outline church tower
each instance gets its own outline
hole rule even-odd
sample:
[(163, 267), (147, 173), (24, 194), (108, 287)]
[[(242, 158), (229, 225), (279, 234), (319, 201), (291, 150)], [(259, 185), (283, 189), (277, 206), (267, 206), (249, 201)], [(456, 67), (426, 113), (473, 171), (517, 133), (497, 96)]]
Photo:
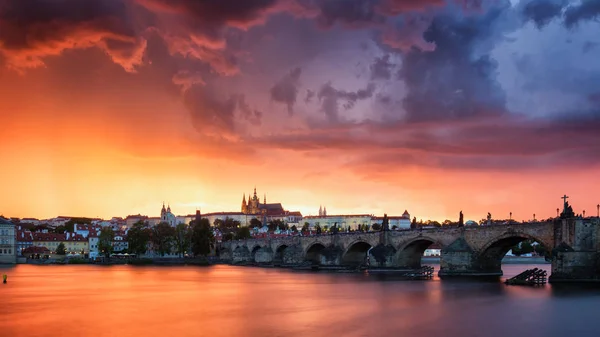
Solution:
[(327, 211), (325, 205), (323, 208), (323, 216), (327, 216)]
[(245, 193), (244, 192), (243, 199), (241, 208), (241, 212), (243, 213), (247, 213), (247, 205), (245, 197)]
[(195, 224), (198, 225), (200, 224), (201, 218), (201, 213), (199, 209), (196, 210), (195, 219)]
[(161, 220), (165, 220), (166, 216), (166, 214), (167, 210), (166, 210), (164, 202), (163, 201), (163, 205), (161, 211)]
[(264, 195), (263, 204), (266, 204), (266, 192)]
[(322, 207), (320, 204), (319, 213), (318, 212), (319, 216), (322, 216), (323, 214)]

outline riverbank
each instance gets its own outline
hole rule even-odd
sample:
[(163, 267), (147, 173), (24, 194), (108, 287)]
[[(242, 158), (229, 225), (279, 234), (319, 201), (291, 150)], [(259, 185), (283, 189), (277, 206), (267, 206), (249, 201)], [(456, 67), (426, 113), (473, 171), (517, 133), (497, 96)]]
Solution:
[(127, 259), (117, 258), (95, 261), (79, 258), (73, 258), (69, 259), (59, 260), (48, 259), (44, 260), (34, 259), (29, 259), (23, 264), (40, 265), (121, 265), (144, 266), (183, 266), (187, 265), (198, 266), (208, 266), (214, 264), (213, 260), (205, 258), (131, 258)]

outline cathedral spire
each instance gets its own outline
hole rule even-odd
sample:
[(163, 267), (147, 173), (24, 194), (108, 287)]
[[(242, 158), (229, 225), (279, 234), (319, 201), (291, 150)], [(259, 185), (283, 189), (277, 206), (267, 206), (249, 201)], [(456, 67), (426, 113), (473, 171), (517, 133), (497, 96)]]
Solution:
[(266, 204), (266, 192), (264, 195), (263, 204)]
[(327, 211), (325, 205), (323, 208), (323, 216), (327, 216)]
[(322, 205), (320, 205), (319, 210), (319, 216), (322, 216), (323, 215), (322, 212), (323, 214), (322, 209)]

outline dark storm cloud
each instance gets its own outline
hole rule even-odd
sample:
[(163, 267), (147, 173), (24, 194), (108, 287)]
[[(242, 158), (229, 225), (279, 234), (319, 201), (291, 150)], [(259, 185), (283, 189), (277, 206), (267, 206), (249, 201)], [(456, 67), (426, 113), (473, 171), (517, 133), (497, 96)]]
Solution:
[(302, 70), (299, 67), (294, 69), (289, 73), (282, 78), (270, 89), (270, 93), (271, 99), (277, 102), (283, 103), (287, 105), (288, 112), (290, 115), (293, 114), (293, 107), (296, 102), (300, 84), (299, 82)]
[(136, 31), (128, 20), (129, 8), (125, 3), (119, 0), (95, 1), (65, 0), (50, 1), (38, 0), (1, 0), (0, 5), (0, 52), (4, 55), (9, 66), (19, 69), (42, 66), (44, 57), (51, 55), (58, 55), (67, 49), (98, 47), (102, 49), (118, 64), (131, 71), (142, 62), (142, 57), (146, 46), (145, 40), (138, 38)]
[(529, 0), (522, 3), (522, 12), (525, 18), (534, 22), (538, 28), (542, 28), (555, 18), (559, 18), (566, 27), (572, 28), (581, 22), (593, 20), (600, 16), (600, 0), (584, 0), (577, 2), (570, 0)]
[(522, 11), (523, 15), (528, 19), (532, 20), (538, 28), (542, 28), (555, 18), (561, 15), (562, 10), (565, 5), (568, 1), (560, 0), (532, 0), (524, 4)]
[(184, 103), (191, 115), (193, 125), (202, 135), (212, 137), (237, 137), (240, 130), (236, 129), (236, 122), (245, 121), (254, 126), (260, 126), (263, 113), (259, 110), (252, 107), (243, 94), (233, 94), (226, 96), (221, 94), (209, 85), (194, 85), (184, 92)]
[(371, 80), (389, 80), (392, 75), (392, 68), (395, 66), (389, 60), (391, 55), (387, 54), (381, 57), (377, 57), (373, 63), (370, 67), (371, 75)]
[[(442, 7), (447, 4), (447, 0), (381, 0), (378, 6), (378, 12), (382, 13), (388, 16), (396, 16), (405, 13), (413, 11), (417, 11), (429, 8)], [(467, 1), (461, 0), (453, 2), (465, 2)]]
[(238, 99), (234, 96), (224, 99), (219, 97), (219, 95), (210, 88), (201, 86), (192, 86), (184, 95), (184, 103), (191, 115), (193, 126), (201, 133), (213, 136), (221, 134), (230, 135), (235, 133), (234, 126), (235, 128), (234, 117)]
[(320, 14), (317, 19), (318, 23), (322, 26), (328, 28), (339, 22), (344, 26), (357, 27), (361, 27), (367, 25), (384, 23), (386, 17), (376, 12), (376, 6), (380, 0), (317, 0), (318, 6), (320, 10)]
[(583, 0), (579, 5), (569, 6), (566, 10), (564, 14), (564, 22), (567, 27), (571, 27), (575, 26), (582, 21), (594, 20), (600, 17), (600, 0)]
[(346, 110), (353, 108), (358, 101), (371, 98), (375, 91), (376, 87), (373, 83), (368, 84), (366, 88), (353, 92), (335, 89), (330, 83), (325, 83), (320, 89), (317, 95), (321, 103), (321, 110), (325, 113), (326, 117), (329, 122), (338, 122), (339, 118), (339, 106), (341, 103), (345, 111)]
[(493, 43), (485, 43), (497, 34), (495, 24), (510, 5), (507, 1), (495, 7), (484, 14), (461, 17), (442, 15), (434, 18), (423, 36), (425, 41), (435, 44), (436, 48), (431, 51), (413, 50), (405, 54), (399, 76), (405, 82), (408, 92), (404, 100), (407, 122), (430, 120), (464, 119), (477, 116), (488, 116), (502, 113), (505, 109), (505, 94), (496, 79), (497, 64), (491, 56)]
[(275, 0), (243, 0), (245, 1), (233, 0), (203, 1), (181, 0), (136, 0), (142, 5), (152, 10), (185, 15), (189, 16), (190, 20), (194, 20), (201, 24), (206, 25), (240, 24), (242, 25), (254, 22), (263, 19), (266, 11), (273, 7), (277, 1)]

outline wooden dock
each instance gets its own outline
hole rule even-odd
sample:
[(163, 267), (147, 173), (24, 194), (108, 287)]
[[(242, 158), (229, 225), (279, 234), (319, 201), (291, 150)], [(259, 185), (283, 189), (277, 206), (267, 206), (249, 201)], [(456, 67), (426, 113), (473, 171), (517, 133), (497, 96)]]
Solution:
[(533, 268), (535, 269), (530, 269), (523, 272), (516, 276), (506, 280), (505, 283), (508, 285), (523, 285), (534, 286), (545, 285), (547, 282), (547, 271), (537, 268)]

